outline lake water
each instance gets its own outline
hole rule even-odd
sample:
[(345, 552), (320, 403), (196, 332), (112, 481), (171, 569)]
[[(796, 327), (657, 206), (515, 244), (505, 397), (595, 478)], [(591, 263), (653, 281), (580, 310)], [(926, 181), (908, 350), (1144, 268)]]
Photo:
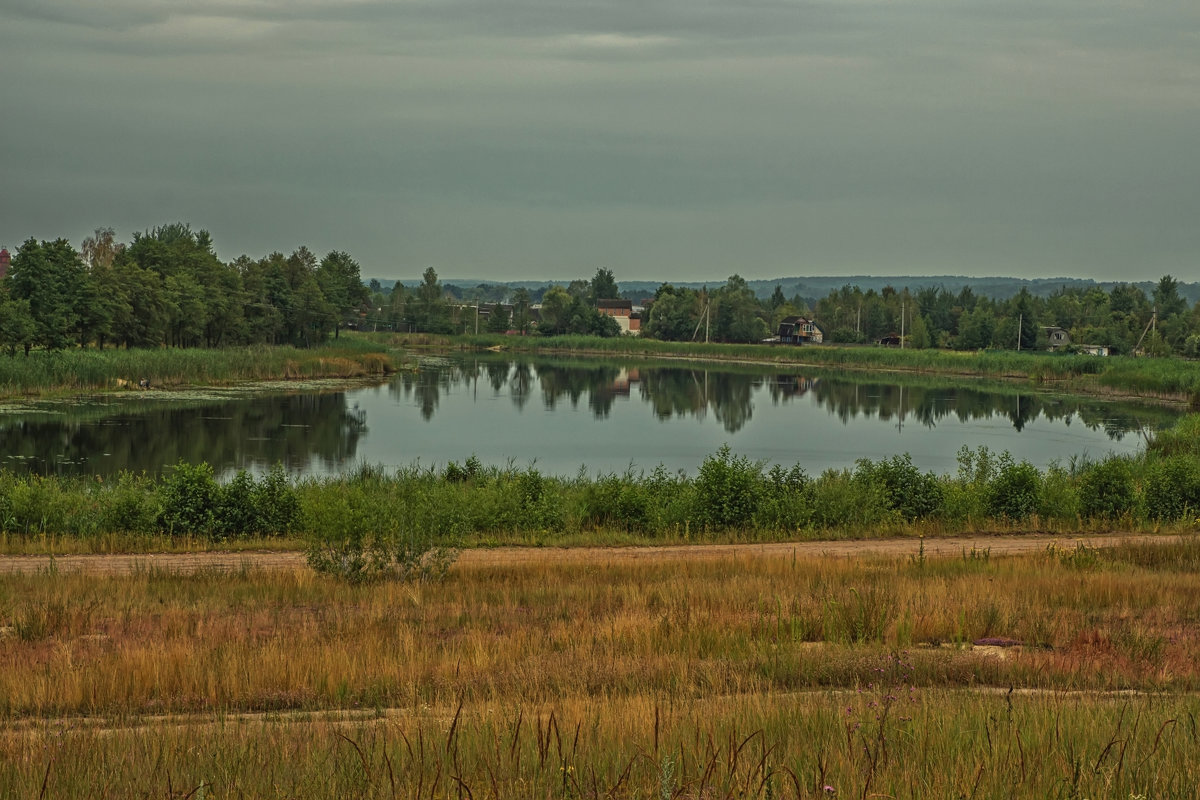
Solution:
[(1138, 451), (1149, 433), (1174, 421), (1174, 413), (1159, 408), (1018, 391), (1012, 387), (868, 376), (656, 362), (521, 359), (490, 355), (420, 359), (419, 367), (378, 385), (331, 392), (188, 395), (166, 402), (149, 393), (136, 397), (38, 403), (0, 412), (0, 466), (42, 473), (114, 474), (122, 470), (158, 472), (180, 460), (208, 462), (224, 474), (239, 467), (258, 471), (280, 461), (297, 474), (323, 475), (351, 469), (361, 461), (394, 467), (419, 463), (436, 467), (474, 455), (485, 464), (531, 464), (544, 472), (572, 476), (584, 465), (590, 474), (656, 467), (693, 472), (705, 457), (726, 443), (738, 454), (786, 465), (801, 463), (810, 473), (907, 452), (921, 468), (953, 473), (961, 446), (1006, 450), (1041, 467), (1056, 461)]

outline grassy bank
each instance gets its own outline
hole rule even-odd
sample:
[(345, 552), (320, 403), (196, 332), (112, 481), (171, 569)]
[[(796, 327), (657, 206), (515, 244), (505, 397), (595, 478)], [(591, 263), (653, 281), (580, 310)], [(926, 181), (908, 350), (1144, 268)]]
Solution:
[(917, 350), (866, 346), (827, 345), (799, 347), (656, 341), (634, 337), (604, 338), (574, 336), (552, 337), (478, 336), (444, 337), (424, 335), (378, 334), (374, 338), (392, 347), (458, 349), (502, 348), (509, 351), (560, 355), (581, 354), (748, 362), (860, 370), (880, 370), (1024, 380), (1076, 393), (1129, 395), (1195, 404), (1200, 396), (1200, 364), (1177, 358), (1099, 357), (1041, 352)]
[(8, 552), (99, 552), (148, 550), (169, 543), (182, 548), (275, 540), (297, 548), (308, 542), (330, 545), (420, 541), (439, 547), (505, 544), (555, 545), (711, 541), (763, 541), (955, 534), (974, 531), (1033, 530), (1064, 533), (1109, 530), (1191, 530), (1200, 512), (1200, 415), (1191, 415), (1157, 436), (1143, 455), (1074, 462), (1042, 470), (985, 448), (960, 450), (955, 474), (922, 473), (907, 456), (859, 461), (854, 468), (809, 475), (801, 465), (766, 465), (720, 448), (691, 475), (664, 470), (559, 477), (526, 467), (484, 465), (472, 458), (438, 468), (417, 466), (390, 471), (364, 464), (344, 475), (294, 481), (279, 467), (257, 478), (244, 472), (219, 483), (208, 465), (179, 463), (162, 477), (124, 473), (114, 478), (36, 476), (0, 470), (0, 548)]
[(730, 558), (725, 560), (456, 567), (442, 584), (348, 586), (302, 572), (181, 575), (147, 571), (123, 578), (54, 574), (0, 577), (0, 720), (0, 795), (93, 797), (99, 785), (118, 795), (181, 796), (204, 784), (204, 796), (533, 797), (1071, 797), (1194, 797), (1197, 769), (1200, 670), (1193, 653), (1200, 616), (1200, 546), (1190, 538), (1110, 549), (1062, 548), (1006, 559), (976, 551), (945, 559)]
[(394, 370), (392, 359), (383, 346), (360, 337), (344, 336), (335, 343), (312, 349), (260, 346), (208, 350), (202, 349), (65, 350), (56, 352), (36, 351), (29, 356), (0, 357), (0, 398), (113, 390), (136, 390), (141, 379), (147, 380), (152, 388), (227, 384), (241, 381), (360, 377), (385, 374)]

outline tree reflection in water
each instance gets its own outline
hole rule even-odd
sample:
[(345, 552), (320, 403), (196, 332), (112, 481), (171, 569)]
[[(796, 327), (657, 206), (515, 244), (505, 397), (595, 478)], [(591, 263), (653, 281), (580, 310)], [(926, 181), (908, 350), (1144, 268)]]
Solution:
[(1019, 433), (1029, 422), (1041, 418), (1068, 424), (1076, 417), (1091, 430), (1103, 430), (1113, 440), (1143, 429), (1147, 423), (1136, 414), (1114, 414), (1114, 404), (1095, 400), (915, 383), (862, 382), (844, 378), (715, 368), (664, 366), (660, 364), (502, 359), (474, 358), (462, 361), (435, 360), (393, 380), (391, 390), (395, 396), (418, 402), (423, 419), (432, 419), (440, 394), (484, 375), (492, 393), (499, 395), (507, 384), (512, 401), (521, 409), (538, 388), (545, 408), (552, 410), (565, 401), (574, 409), (585, 403), (597, 419), (608, 418), (617, 399), (640, 397), (658, 419), (704, 418), (710, 411), (728, 434), (739, 432), (752, 418), (756, 396), (765, 393), (775, 405), (805, 400), (827, 409), (844, 424), (861, 416), (931, 427), (949, 416), (961, 422), (1005, 417)]
[[(418, 369), (392, 377), (385, 391), (393, 402), (415, 407), (422, 421), (435, 422), (448, 395), (469, 389), (474, 398), (507, 398), (519, 414), (540, 395), (543, 409), (586, 409), (596, 420), (610, 419), (619, 403), (646, 407), (656, 420), (706, 419), (709, 413), (727, 434), (735, 434), (750, 424), (757, 404), (800, 405), (819, 408), (846, 425), (859, 418), (874, 418), (905, 426), (932, 428), (947, 419), (963, 423), (1001, 419), (1018, 432), (1040, 418), (1069, 425), (1076, 421), (1113, 439), (1170, 423), (1173, 412), (1085, 399), (941, 384), (921, 379), (888, 382), (852, 380), (842, 376), (656, 363), (512, 358), (501, 355), (423, 361)], [(365, 415), (343, 392), (282, 395), (171, 403), (96, 402), (67, 408), (47, 403), (53, 412), (0, 414), (0, 466), (39, 473), (112, 474), (124, 470), (156, 474), (179, 461), (206, 461), (224, 472), (241, 467), (260, 469), (280, 461), (294, 472), (337, 472), (355, 460), (366, 429)], [(456, 430), (446, 430), (446, 447), (455, 447)], [(498, 413), (494, 424), (505, 424)]]
[(281, 462), (291, 471), (307, 471), (316, 463), (327, 472), (355, 459), (358, 442), (366, 430), (365, 413), (347, 405), (346, 394), (339, 392), (244, 398), (194, 404), (119, 406), (98, 403), (76, 407), (66, 415), (41, 413), (0, 416), (0, 453), (4, 453), (3, 467), (45, 474), (113, 474), (123, 471), (156, 474), (180, 461), (207, 462), (218, 467), (262, 469)]

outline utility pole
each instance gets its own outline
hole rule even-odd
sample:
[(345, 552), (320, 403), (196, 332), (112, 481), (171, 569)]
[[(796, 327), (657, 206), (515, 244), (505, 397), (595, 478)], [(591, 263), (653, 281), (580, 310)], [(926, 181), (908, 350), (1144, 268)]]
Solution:
[(1138, 350), (1139, 350), (1145, 337), (1150, 330), (1156, 330), (1157, 308), (1153, 306), (1151, 320), (1143, 331), (1143, 332), (1134, 348), (1134, 354), (1136, 355)]
[(1021, 336), (1023, 328), (1023, 311), (1019, 316), (1018, 334), (1017, 341), (1017, 351), (1020, 352), (1021, 348)]
[(905, 321), (906, 303), (902, 301), (900, 344), (901, 349), (904, 349), (905, 343)]

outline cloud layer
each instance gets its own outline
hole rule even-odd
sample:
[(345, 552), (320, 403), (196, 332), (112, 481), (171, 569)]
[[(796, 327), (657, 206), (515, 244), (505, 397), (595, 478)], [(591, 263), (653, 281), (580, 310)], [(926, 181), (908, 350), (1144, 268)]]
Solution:
[(1194, 144), (1200, 125), (1200, 6), (1192, 2), (890, 0), (598, 3), (463, 0), (232, 2), (21, 0), (1, 6), (0, 242), (12, 247), (28, 236), (80, 238), (98, 225), (114, 225), (120, 235), (177, 219), (211, 230), (224, 257), (296, 247), (348, 249), (371, 275), (408, 277), (433, 264), (443, 275), (495, 278), (575, 277), (609, 266), (619, 279), (917, 272), (1113, 278), (1200, 277), (1200, 164)]

